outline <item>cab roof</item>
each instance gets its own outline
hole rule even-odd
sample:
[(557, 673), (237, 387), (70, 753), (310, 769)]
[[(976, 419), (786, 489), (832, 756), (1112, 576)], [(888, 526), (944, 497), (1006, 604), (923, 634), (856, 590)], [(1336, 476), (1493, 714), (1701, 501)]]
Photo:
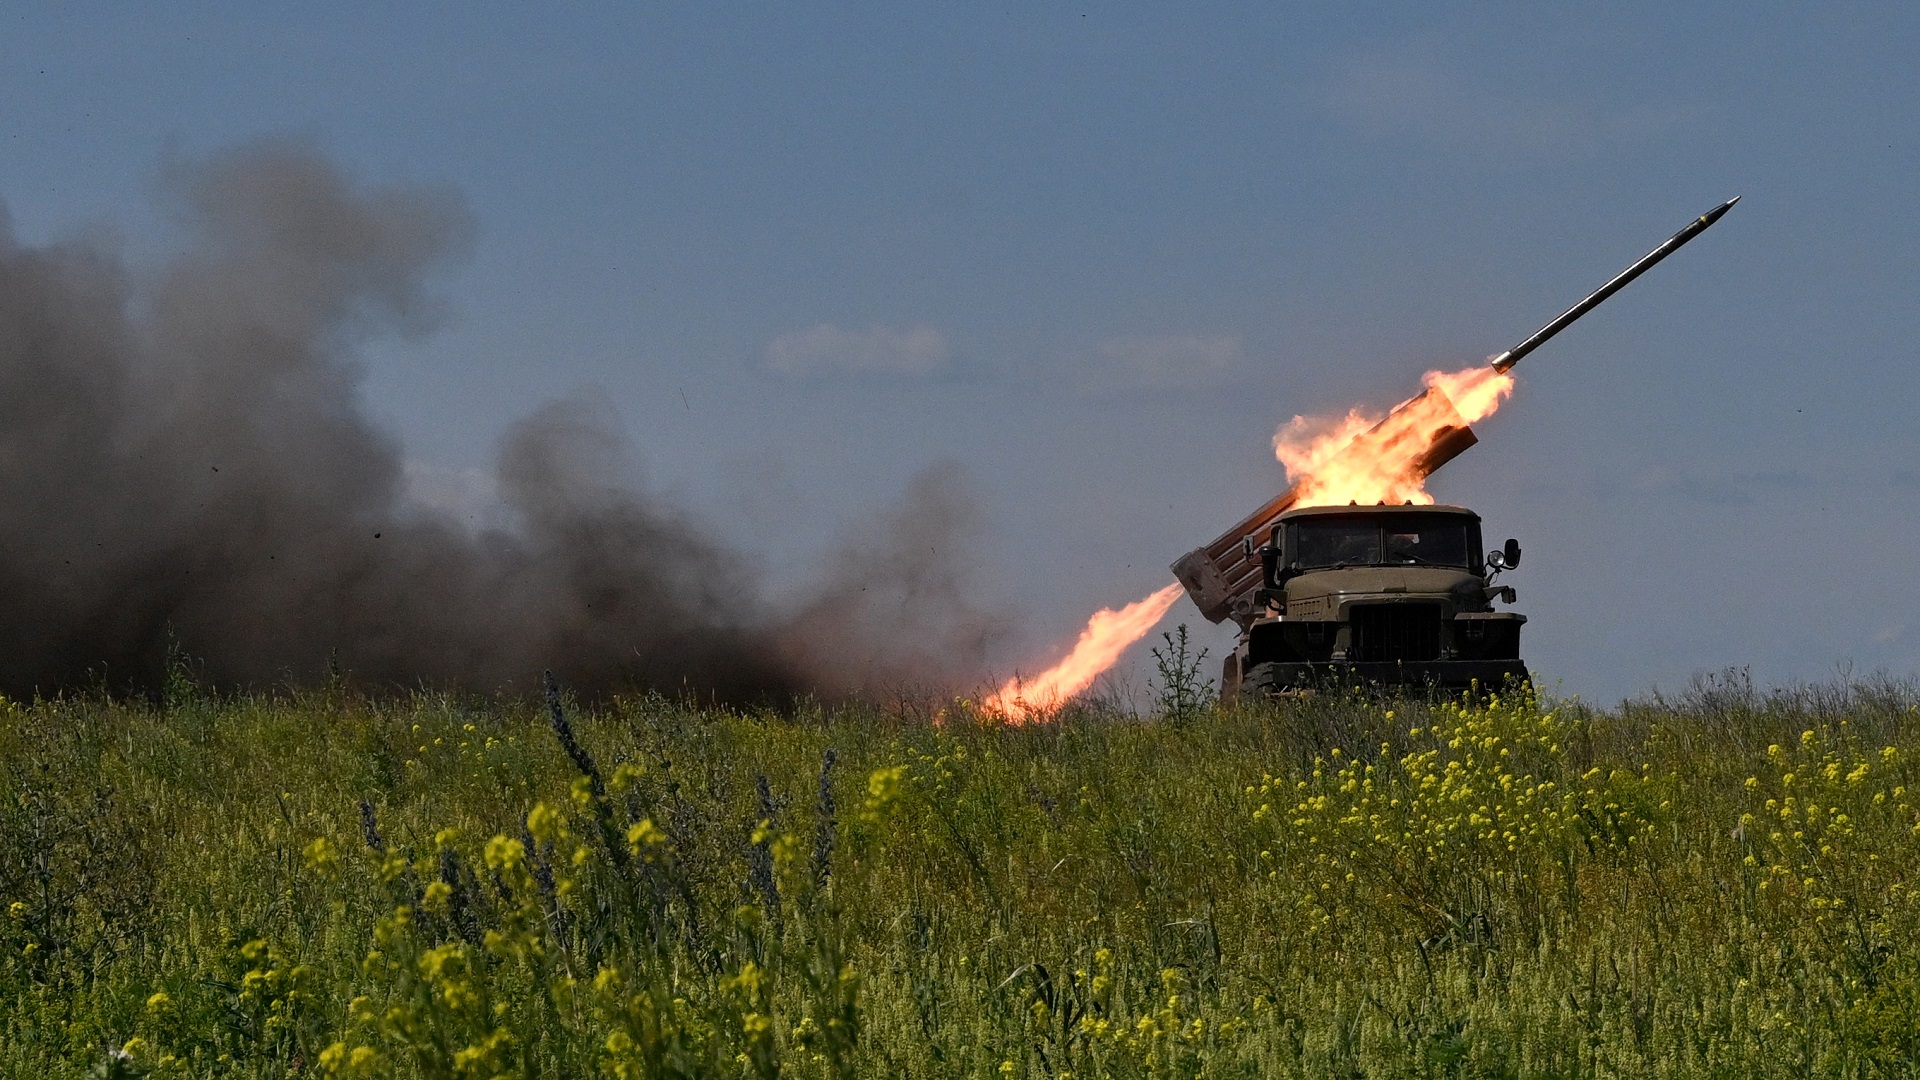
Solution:
[(1344, 505), (1299, 507), (1283, 512), (1277, 520), (1286, 521), (1312, 517), (1369, 515), (1380, 515), (1416, 512), (1426, 514), (1441, 514), (1457, 516), (1476, 521), (1481, 520), (1478, 514), (1467, 508), (1449, 505), (1431, 504), (1424, 505), (1407, 503), (1395, 504), (1381, 504), (1367, 505), (1350, 504)]

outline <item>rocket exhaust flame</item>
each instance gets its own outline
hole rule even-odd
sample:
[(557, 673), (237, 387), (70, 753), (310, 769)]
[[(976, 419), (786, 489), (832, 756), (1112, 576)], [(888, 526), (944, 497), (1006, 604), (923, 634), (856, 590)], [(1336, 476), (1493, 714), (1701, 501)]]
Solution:
[(1429, 389), (1390, 411), (1384, 418), (1367, 414), (1356, 408), (1337, 420), (1296, 416), (1274, 434), (1275, 451), (1294, 486), (1297, 506), (1390, 503), (1433, 503), (1423, 484), (1430, 470), (1423, 465), (1426, 453), (1448, 429), (1463, 427), (1492, 414), (1513, 390), (1514, 378), (1485, 365), (1456, 372), (1429, 371), (1423, 380)]
[(1045, 718), (1087, 687), (1118, 660), (1123, 651), (1150, 631), (1182, 595), (1183, 589), (1177, 582), (1120, 609), (1102, 609), (1092, 616), (1072, 651), (1064, 660), (1031, 679), (1013, 678), (981, 703), (981, 710), (1017, 724)]

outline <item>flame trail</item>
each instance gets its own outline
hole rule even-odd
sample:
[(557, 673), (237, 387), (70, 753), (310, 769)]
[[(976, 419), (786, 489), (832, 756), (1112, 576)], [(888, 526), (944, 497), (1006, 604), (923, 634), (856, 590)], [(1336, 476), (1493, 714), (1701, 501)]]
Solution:
[(1024, 723), (1043, 718), (1083, 690), (1117, 661), (1121, 653), (1155, 626), (1184, 592), (1177, 582), (1118, 610), (1100, 609), (1090, 619), (1071, 653), (1062, 661), (1031, 679), (1013, 678), (981, 703), (982, 711), (997, 715), (1013, 723)]

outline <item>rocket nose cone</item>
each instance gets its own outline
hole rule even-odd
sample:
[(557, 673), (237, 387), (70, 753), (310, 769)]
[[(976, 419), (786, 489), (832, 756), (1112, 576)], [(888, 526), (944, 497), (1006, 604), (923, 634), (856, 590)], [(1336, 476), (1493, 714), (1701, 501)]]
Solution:
[(1736, 204), (1742, 196), (1736, 195), (1731, 199), (1703, 215), (1704, 221), (1709, 225), (1716, 221)]

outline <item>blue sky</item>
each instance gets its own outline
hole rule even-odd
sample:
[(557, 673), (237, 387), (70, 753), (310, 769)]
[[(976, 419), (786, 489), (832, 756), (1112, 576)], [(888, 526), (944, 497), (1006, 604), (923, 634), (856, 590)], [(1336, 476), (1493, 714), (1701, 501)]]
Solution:
[(546, 399), (583, 390), (611, 404), (629, 426), (645, 478), (788, 584), (805, 580), (827, 550), (928, 466), (954, 463), (979, 502), (980, 534), (932, 557), (971, 563), (984, 595), (1019, 619), (1002, 663), (1032, 667), (1053, 658), (1093, 608), (1134, 600), (1167, 581), (1165, 566), (1280, 488), (1271, 433), (1290, 416), (1398, 401), (1428, 367), (1461, 367), (1511, 344), (1696, 214), (1737, 193), (1744, 202), (1714, 229), (1524, 362), (1517, 395), (1432, 487), (1528, 547), (1518, 586), (1531, 664), (1559, 689), (1605, 702), (1733, 664), (1768, 682), (1874, 670), (1920, 675), (1916, 325), (1917, 10), (1909, 5), (1804, 8), (1753, 5), (1043, 6), (910, 11), (889, 5), (252, 5), (20, 5), (0, 22), (0, 197), (25, 243), (89, 233), (149, 258), (175, 238), (155, 191), (168, 163), (267, 135), (305, 139), (365, 182), (441, 185), (461, 193), (479, 226), (471, 253), (440, 282), (447, 320), (430, 336), (368, 345), (363, 393), (437, 498), (480, 501), (500, 432)]

